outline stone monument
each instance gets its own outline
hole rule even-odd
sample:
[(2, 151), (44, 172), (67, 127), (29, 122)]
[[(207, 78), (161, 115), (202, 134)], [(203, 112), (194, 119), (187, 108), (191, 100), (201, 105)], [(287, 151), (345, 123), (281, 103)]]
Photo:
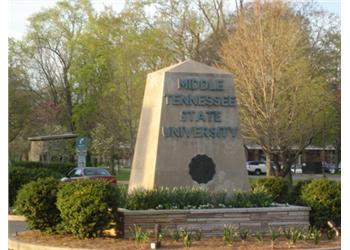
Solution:
[(134, 154), (129, 185), (129, 191), (135, 188), (141, 188), (150, 189), (163, 186), (171, 187), (180, 186), (204, 186), (213, 191), (228, 189), (249, 190), (248, 176), (245, 164), (245, 154), (240, 134), (238, 113), (232, 74), (191, 60), (187, 60), (180, 63), (149, 74), (147, 80), (137, 138)]

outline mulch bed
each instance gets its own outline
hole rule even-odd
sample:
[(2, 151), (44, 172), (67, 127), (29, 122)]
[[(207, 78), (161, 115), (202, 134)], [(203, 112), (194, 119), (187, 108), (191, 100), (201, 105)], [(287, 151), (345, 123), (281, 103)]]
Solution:
[[(134, 240), (118, 239), (112, 236), (108, 236), (92, 239), (79, 239), (69, 235), (55, 235), (44, 233), (37, 231), (26, 231), (17, 234), (16, 239), (23, 242), (34, 244), (54, 246), (77, 248), (100, 249), (105, 249), (112, 250), (116, 249), (120, 250), (143, 249), (150, 249), (150, 240), (144, 243), (138, 244)], [(240, 241), (235, 241), (232, 246), (226, 246), (221, 237), (216, 237), (212, 238), (204, 238), (199, 241), (194, 241), (190, 249), (197, 250), (212, 250), (217, 249), (221, 250), (228, 249), (253, 250), (272, 249), (271, 244), (271, 240), (267, 238), (260, 242), (256, 239), (252, 238), (244, 242)], [(289, 248), (288, 243), (285, 239), (281, 238), (275, 241), (274, 245), (274, 249), (301, 249), (324, 248), (340, 247), (340, 238), (335, 240), (330, 240), (322, 239), (319, 244), (316, 245), (311, 241), (300, 240), (294, 245)], [(161, 249), (173, 249), (184, 250), (189, 248), (184, 247), (181, 241), (176, 242), (170, 239), (162, 240), (162, 245)]]

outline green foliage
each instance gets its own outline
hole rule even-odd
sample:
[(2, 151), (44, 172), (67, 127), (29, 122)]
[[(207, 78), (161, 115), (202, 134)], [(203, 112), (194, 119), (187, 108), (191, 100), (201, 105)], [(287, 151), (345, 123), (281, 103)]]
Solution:
[(64, 175), (69, 171), (75, 167), (75, 164), (69, 163), (53, 162), (47, 163), (43, 162), (23, 161), (15, 161), (10, 164), (13, 166), (29, 168), (34, 168), (34, 169), (38, 168), (43, 169), (48, 169), (55, 172), (59, 173), (62, 175)]
[(115, 187), (105, 181), (91, 180), (78, 180), (80, 181), (69, 182), (61, 184), (57, 197), (57, 207), (61, 214), (62, 222), (60, 225), (60, 231), (64, 233), (70, 233), (81, 238), (101, 236), (102, 231), (110, 228), (110, 224), (116, 215), (118, 199), (117, 201), (118, 194)]
[(307, 180), (303, 180), (297, 181), (297, 182), (293, 187), (292, 192), (290, 194), (289, 199), (289, 203), (291, 204), (302, 205), (302, 201), (300, 199), (301, 192), (304, 186), (311, 182), (311, 179)]
[(270, 231), (271, 239), (273, 242), (278, 238), (282, 235), (281, 234), (279, 230), (271, 229), (270, 227)]
[(134, 224), (133, 226), (128, 229), (132, 232), (134, 240), (139, 244), (140, 243), (142, 243), (149, 239), (149, 232), (143, 232), (141, 227), (137, 225)]
[(263, 190), (259, 190), (255, 189), (254, 191), (250, 192), (234, 192), (232, 196), (227, 198), (225, 202), (228, 206), (229, 207), (235, 207), (239, 208), (246, 207), (266, 207), (271, 206), (271, 205), (273, 201), (271, 197), (268, 193)]
[(325, 179), (316, 179), (313, 180), (302, 188), (300, 199), (304, 205), (311, 207), (310, 218), (311, 224), (317, 227), (326, 227), (328, 220), (334, 221), (339, 226), (341, 217), (341, 187), (339, 182), (329, 180)]
[(284, 228), (282, 232), (284, 236), (288, 241), (288, 243), (290, 246), (295, 244), (298, 241), (296, 240), (301, 240), (303, 236), (303, 234), (301, 230), (297, 228)]
[(43, 168), (29, 167), (24, 167), (13, 166), (9, 167), (9, 204), (11, 207), (14, 203), (18, 190), (25, 184), (38, 179), (38, 178), (51, 177), (57, 179), (61, 177), (61, 174), (57, 172), (50, 169)]
[(252, 188), (253, 190), (257, 189), (262, 188), (269, 194), (271, 195), (272, 199), (276, 202), (283, 203), (287, 202), (288, 196), (288, 183), (284, 178), (280, 177), (269, 177), (265, 178), (262, 178), (253, 183), (252, 184)]
[(170, 233), (171, 238), (175, 241), (177, 241), (181, 238), (179, 230), (172, 230)]
[(263, 191), (243, 192), (212, 192), (196, 187), (185, 187), (167, 188), (162, 187), (150, 190), (136, 189), (127, 195), (126, 202), (126, 208), (133, 210), (152, 209), (188, 209), (195, 208), (200, 209), (215, 208), (238, 207), (266, 207), (271, 205), (272, 201), (270, 195)]
[(256, 239), (260, 242), (264, 241), (263, 240), (263, 234), (260, 232), (256, 232), (254, 235)]
[(127, 196), (128, 189), (127, 185), (117, 184), (119, 185), (115, 186), (116, 195), (115, 199), (117, 200), (118, 207), (123, 208), (126, 206)]
[(194, 239), (191, 231), (190, 231), (186, 228), (185, 228), (180, 231), (180, 238), (182, 239), (184, 246), (189, 248), (189, 246), (190, 248)]
[(60, 221), (60, 215), (59, 211), (56, 207), (56, 195), (58, 188), (59, 181), (51, 177), (46, 178), (40, 178), (37, 180), (26, 184), (19, 190), (17, 198), (15, 204), (17, 210), (20, 214), (24, 215), (27, 219), (27, 223), (30, 229), (37, 229), (43, 231), (55, 231), (57, 225)]
[(237, 237), (238, 236), (237, 233), (236, 229), (231, 225), (224, 225), (223, 234), (223, 239), (226, 245), (232, 245), (234, 241)]
[(336, 231), (332, 228), (327, 228), (326, 233), (327, 239), (332, 240), (334, 240), (336, 235)]
[(126, 207), (133, 210), (146, 209), (181, 209), (193, 207), (198, 207), (202, 205), (207, 204), (211, 202), (211, 197), (210, 193), (202, 189), (194, 187), (179, 187), (173, 188), (162, 187), (150, 190), (136, 189), (129, 194), (127, 198)]
[(318, 244), (320, 240), (322, 235), (321, 230), (315, 227), (310, 227), (308, 231), (307, 232), (304, 237), (306, 240), (310, 240), (314, 241), (315, 244)]

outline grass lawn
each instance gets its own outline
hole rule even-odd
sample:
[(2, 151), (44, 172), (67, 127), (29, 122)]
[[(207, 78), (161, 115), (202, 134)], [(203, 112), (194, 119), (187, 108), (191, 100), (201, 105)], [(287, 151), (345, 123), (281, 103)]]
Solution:
[(119, 170), (117, 176), (117, 180), (126, 181), (128, 181), (130, 177), (130, 168), (123, 168)]

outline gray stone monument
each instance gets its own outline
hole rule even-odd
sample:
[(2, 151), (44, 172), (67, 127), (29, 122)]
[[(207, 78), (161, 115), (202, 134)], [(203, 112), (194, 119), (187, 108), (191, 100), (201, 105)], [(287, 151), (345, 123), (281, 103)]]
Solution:
[(180, 186), (204, 186), (213, 191), (228, 189), (245, 190), (249, 189), (248, 177), (246, 168), (244, 150), (240, 135), (238, 113), (232, 74), (191, 60), (186, 61), (149, 74), (147, 79), (140, 122), (134, 154), (129, 185), (129, 191), (135, 188), (151, 189), (156, 187), (165, 186), (171, 187)]

